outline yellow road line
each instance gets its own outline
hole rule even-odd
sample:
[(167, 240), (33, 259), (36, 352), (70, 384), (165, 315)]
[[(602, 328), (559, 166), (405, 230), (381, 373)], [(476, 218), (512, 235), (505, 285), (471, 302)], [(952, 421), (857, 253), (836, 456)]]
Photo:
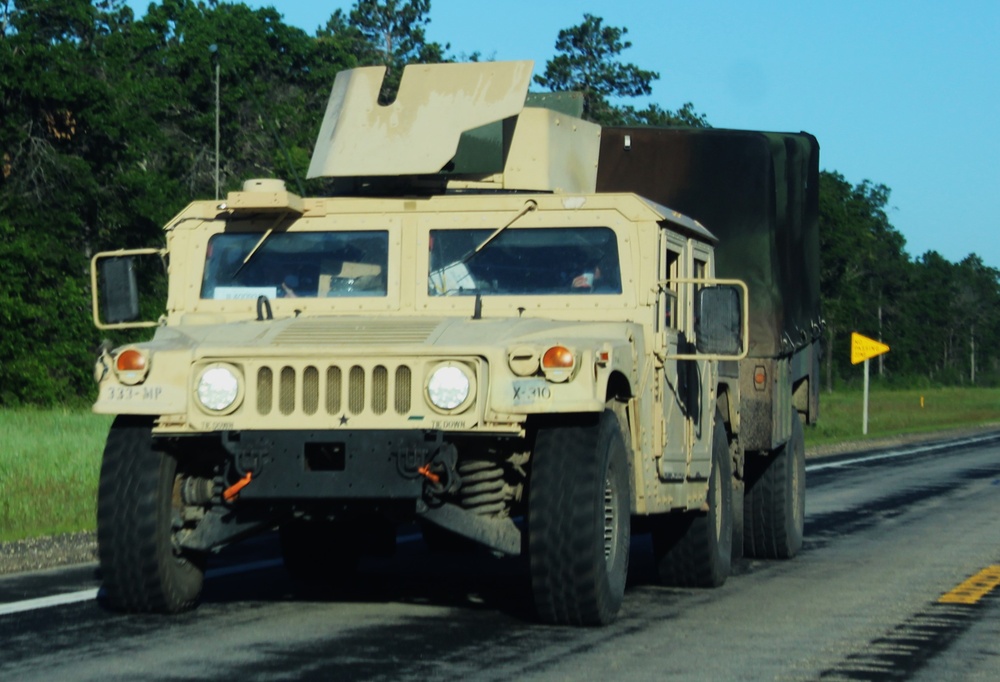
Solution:
[(939, 598), (937, 603), (947, 603), (972, 605), (976, 603), (1000, 584), (1000, 565), (994, 565), (986, 568), (963, 582)]

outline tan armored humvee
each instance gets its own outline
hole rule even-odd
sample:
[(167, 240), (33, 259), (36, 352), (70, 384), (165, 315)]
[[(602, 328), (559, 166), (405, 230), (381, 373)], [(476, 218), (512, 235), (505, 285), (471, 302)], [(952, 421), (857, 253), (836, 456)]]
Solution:
[[(278, 525), (287, 568), (302, 580), (343, 578), (367, 549), (392, 543), (397, 524), (417, 520), (436, 538), (443, 532), (463, 536), (504, 555), (529, 554), (535, 601), (542, 620), (575, 624), (609, 623), (624, 599), (631, 517), (644, 517), (653, 534), (658, 570), (665, 581), (680, 585), (721, 585), (729, 572), (738, 489), (727, 435), (738, 431), (738, 381), (720, 375), (719, 363), (746, 355), (746, 290), (742, 283), (715, 279), (713, 235), (702, 224), (634, 194), (594, 192), (601, 128), (561, 112), (524, 106), (531, 62), (408, 66), (395, 104), (376, 104), (383, 68), (358, 69), (338, 75), (309, 174), (334, 178), (334, 197), (300, 198), (278, 180), (253, 180), (223, 201), (194, 201), (165, 226), (166, 248), (102, 253), (94, 258), (95, 321), (100, 328), (155, 326), (152, 340), (104, 352), (95, 366), (100, 389), (95, 412), (118, 415), (108, 437), (100, 483), (97, 538), (109, 603), (127, 611), (178, 611), (196, 604), (206, 552)], [(138, 321), (136, 260), (163, 257), (170, 273), (166, 311), (157, 321)]]

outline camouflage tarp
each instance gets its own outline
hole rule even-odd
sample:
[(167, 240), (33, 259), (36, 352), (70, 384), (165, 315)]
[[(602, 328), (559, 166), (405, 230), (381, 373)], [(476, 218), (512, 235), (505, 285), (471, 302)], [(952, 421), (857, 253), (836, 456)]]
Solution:
[(715, 129), (608, 127), (603, 129), (597, 184), (598, 191), (631, 191), (699, 220), (721, 240), (717, 248), (717, 276), (743, 279), (750, 288), (750, 354), (756, 357), (773, 357), (787, 354), (811, 342), (819, 334), (818, 142), (808, 133), (771, 133)]

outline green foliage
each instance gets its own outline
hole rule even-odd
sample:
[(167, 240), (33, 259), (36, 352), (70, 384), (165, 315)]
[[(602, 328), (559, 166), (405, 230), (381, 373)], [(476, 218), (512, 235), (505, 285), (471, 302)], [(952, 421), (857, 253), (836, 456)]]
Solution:
[(676, 113), (664, 109), (655, 103), (640, 111), (631, 106), (615, 106), (609, 100), (613, 98), (632, 97), (650, 95), (652, 91), (651, 82), (660, 78), (657, 72), (640, 68), (633, 64), (620, 62), (620, 54), (631, 46), (631, 42), (623, 39), (628, 29), (604, 25), (602, 18), (586, 13), (582, 24), (559, 31), (555, 46), (558, 54), (547, 62), (544, 74), (534, 78), (535, 83), (553, 91), (570, 91), (582, 93), (584, 98), (583, 118), (605, 125), (636, 125), (709, 127), (706, 116), (695, 112), (691, 103), (686, 103)]
[(584, 93), (584, 118), (603, 124), (613, 124), (617, 114), (608, 101), (608, 97), (632, 97), (652, 94), (651, 82), (659, 78), (659, 73), (641, 69), (633, 64), (624, 64), (619, 61), (620, 52), (632, 46), (630, 42), (623, 39), (628, 29), (605, 26), (601, 18), (585, 13), (583, 24), (559, 31), (555, 46), (558, 54), (547, 62), (544, 75), (535, 77), (536, 83), (553, 91), (574, 91)]
[(304, 177), (308, 156), (335, 71), (354, 65), (347, 57), (339, 38), (331, 34), (318, 41), (300, 30), (283, 24), (274, 8), (253, 10), (242, 4), (197, 5), (191, 0), (171, 0), (152, 7), (142, 21), (135, 23), (133, 40), (143, 82), (154, 81), (157, 89), (143, 87), (135, 94), (156, 124), (150, 131), (161, 138), (149, 146), (158, 153), (147, 158), (146, 166), (174, 180), (173, 196), (190, 198), (214, 196), (215, 153), (214, 149), (216, 72), (220, 93), (220, 183), (223, 191), (237, 189), (246, 178), (275, 175), (292, 180)]
[(827, 326), (825, 370), (827, 388), (832, 388), (841, 377), (857, 376), (858, 370), (849, 364), (849, 338), (852, 331), (883, 340), (892, 347), (890, 353), (873, 361), (876, 380), (907, 384), (917, 376), (936, 383), (993, 385), (1000, 381), (1000, 272), (985, 265), (974, 253), (956, 265), (931, 250), (913, 261), (905, 252), (905, 239), (889, 222), (886, 210), (890, 194), (889, 188), (866, 181), (852, 187), (839, 173), (822, 172), (820, 179), (821, 298)]
[[(382, 100), (390, 100), (406, 63), (446, 61), (449, 46), (427, 41), (430, 0), (357, 0), (349, 13), (337, 9), (313, 37), (284, 23), (276, 10), (212, 0), (160, 0), (138, 21), (122, 0), (6, 0), (0, 8), (0, 320), (0, 405), (76, 403), (92, 399), (92, 354), (101, 339), (91, 325), (88, 259), (100, 249), (162, 245), (162, 226), (190, 199), (215, 197), (215, 89), (219, 85), (219, 191), (224, 194), (251, 177), (282, 177), (306, 194), (320, 193), (323, 181), (302, 182), (335, 73), (357, 65), (383, 64), (388, 71)], [(866, 181), (854, 186), (837, 173), (823, 173), (820, 180), (822, 295), (827, 326), (825, 370), (829, 386), (858, 374), (848, 363), (848, 335), (853, 330), (882, 338), (893, 347), (876, 379), (899, 384), (915, 377), (934, 383), (1000, 384), (1000, 293), (998, 272), (973, 255), (955, 265), (932, 251), (912, 261), (903, 250), (906, 243), (887, 218), (888, 187)], [(586, 93), (586, 116), (603, 124), (708, 126), (707, 118), (689, 103), (672, 112), (652, 103), (640, 110), (614, 101), (648, 93), (659, 74), (622, 61), (628, 29), (606, 26), (601, 18), (585, 13), (582, 23), (559, 32), (553, 58), (535, 82), (552, 90), (578, 90)], [(144, 312), (157, 306), (144, 298)]]
[(67, 0), (30, 3), (30, 11), (15, 3), (1, 44), (4, 116), (1, 125), (4, 170), (0, 188), (0, 276), (0, 320), (5, 326), (0, 342), (0, 404), (73, 402), (88, 399), (92, 384), (89, 354), (96, 335), (90, 323), (86, 273), (86, 253), (99, 233), (101, 220), (114, 213), (103, 204), (114, 196), (113, 181), (115, 157), (124, 144), (108, 126), (114, 93), (105, 76), (101, 55), (113, 32), (128, 15), (114, 3), (106, 3), (106, 11), (99, 11), (86, 2)]
[(692, 103), (688, 102), (676, 111), (667, 110), (654, 103), (650, 104), (643, 110), (637, 110), (629, 105), (614, 108), (613, 125), (635, 126), (639, 125), (648, 126), (676, 126), (702, 128), (707, 128), (711, 127), (705, 115), (695, 111)]
[[(409, 63), (439, 63), (445, 61), (445, 52), (450, 46), (427, 41), (424, 30), (429, 21), (430, 0), (357, 0), (350, 14), (350, 30), (356, 42), (356, 54), (361, 65), (382, 65), (386, 67), (386, 74), (379, 102), (385, 104), (394, 100), (405, 65)], [(343, 22), (342, 15), (335, 14), (330, 21)]]
[[(3, 152), (0, 180), (0, 318), (5, 330), (0, 340), (0, 405), (72, 403), (92, 399), (92, 354), (100, 339), (90, 320), (88, 256), (102, 249), (163, 244), (161, 226), (190, 199), (215, 196), (215, 65), (219, 66), (221, 142), (220, 165), (221, 191), (237, 189), (245, 178), (276, 176), (293, 180), (303, 175), (335, 72), (358, 63), (347, 48), (349, 36), (330, 31), (317, 39), (283, 23), (272, 7), (254, 11), (242, 4), (169, 0), (153, 4), (140, 22), (120, 0), (38, 0), (6, 3), (0, 46), (0, 148)], [(209, 46), (217, 45), (215, 63)]]

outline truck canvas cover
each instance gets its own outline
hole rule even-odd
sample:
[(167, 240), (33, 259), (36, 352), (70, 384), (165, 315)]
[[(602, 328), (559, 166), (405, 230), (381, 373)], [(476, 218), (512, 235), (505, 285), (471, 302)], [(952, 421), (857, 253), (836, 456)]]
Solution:
[(699, 220), (720, 240), (716, 250), (717, 276), (743, 279), (750, 289), (750, 354), (758, 358), (785, 355), (810, 343), (820, 332), (818, 236), (818, 142), (808, 133), (777, 133), (716, 129), (607, 127), (603, 128), (596, 190), (600, 192), (631, 191)]

